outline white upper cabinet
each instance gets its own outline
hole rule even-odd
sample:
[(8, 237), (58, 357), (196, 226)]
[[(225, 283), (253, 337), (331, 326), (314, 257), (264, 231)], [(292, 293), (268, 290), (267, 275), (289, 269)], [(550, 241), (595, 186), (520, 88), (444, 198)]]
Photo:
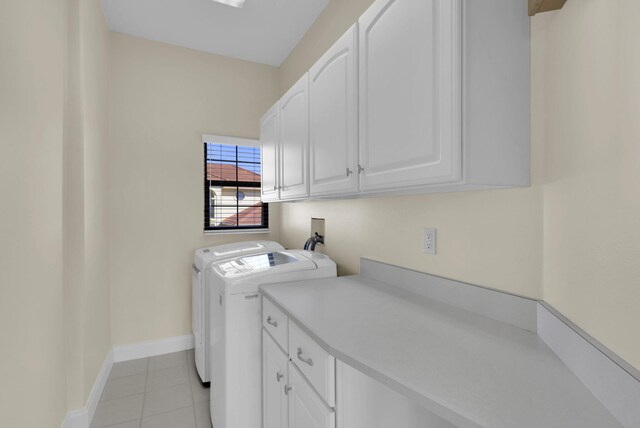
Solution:
[(356, 193), (358, 189), (358, 148), (357, 109), (357, 24), (355, 24), (336, 42), (310, 70), (309, 74), (310, 82), (310, 192), (312, 196), (333, 195), (348, 193)]
[(280, 194), (280, 199), (294, 199), (308, 196), (309, 192), (308, 167), (309, 137), (309, 83), (308, 74), (305, 74), (281, 99), (278, 104), (279, 114)]
[(461, 84), (460, 55), (461, 13), (459, 0), (378, 0), (359, 19), (360, 80), (360, 164), (363, 169), (360, 175), (360, 188), (365, 191), (459, 181), (461, 173)]
[(261, 145), (262, 187), (262, 200), (265, 202), (277, 201), (279, 197), (278, 162), (278, 109), (276, 104), (262, 116), (260, 127), (261, 135)]
[(527, 0), (376, 0), (354, 25), (279, 102), (277, 125), (267, 124), (263, 141), (271, 141), (273, 132), (279, 132), (279, 183), (274, 183), (270, 154), (265, 153), (264, 192), (280, 187), (279, 198), (288, 200), (353, 195), (420, 193), (528, 186), (530, 182), (530, 27)]

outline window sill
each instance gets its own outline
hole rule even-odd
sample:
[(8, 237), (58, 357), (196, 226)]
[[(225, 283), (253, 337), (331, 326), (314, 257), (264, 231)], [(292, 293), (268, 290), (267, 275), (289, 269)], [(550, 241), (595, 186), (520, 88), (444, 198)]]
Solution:
[(241, 229), (237, 230), (231, 229), (225, 230), (205, 230), (204, 233), (205, 236), (212, 235), (217, 235), (238, 234), (266, 234), (270, 233), (270, 229)]

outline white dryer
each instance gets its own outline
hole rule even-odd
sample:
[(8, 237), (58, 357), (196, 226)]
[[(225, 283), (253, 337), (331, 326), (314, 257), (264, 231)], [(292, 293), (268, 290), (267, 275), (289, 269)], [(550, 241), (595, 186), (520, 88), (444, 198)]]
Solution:
[(262, 402), (261, 353), (262, 304), (259, 286), (263, 284), (287, 282), (332, 277), (336, 277), (336, 264), (327, 255), (301, 250), (289, 250), (244, 256), (213, 264), (212, 271), (208, 279), (212, 311), (210, 330), (211, 338), (212, 378), (210, 400), (210, 408), (213, 426), (217, 428), (254, 428), (262, 426)]
[(271, 241), (247, 241), (220, 245), (196, 250), (192, 272), (192, 329), (195, 340), (195, 365), (202, 382), (210, 382), (211, 378), (210, 359), (209, 351), (210, 347), (209, 342), (209, 315), (208, 294), (206, 284), (206, 279), (210, 275), (212, 263), (248, 254), (276, 251), (285, 249), (279, 243)]

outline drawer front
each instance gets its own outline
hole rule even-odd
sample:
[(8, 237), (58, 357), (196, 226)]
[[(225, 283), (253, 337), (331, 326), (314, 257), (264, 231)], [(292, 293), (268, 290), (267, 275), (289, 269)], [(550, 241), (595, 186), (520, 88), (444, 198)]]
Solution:
[(264, 328), (268, 331), (282, 349), (286, 351), (288, 348), (288, 317), (270, 301), (268, 299), (263, 297), (263, 307), (262, 320)]
[(320, 395), (330, 407), (335, 407), (335, 358), (329, 354), (310, 337), (298, 327), (295, 323), (291, 322), (289, 326), (289, 355), (291, 359)]

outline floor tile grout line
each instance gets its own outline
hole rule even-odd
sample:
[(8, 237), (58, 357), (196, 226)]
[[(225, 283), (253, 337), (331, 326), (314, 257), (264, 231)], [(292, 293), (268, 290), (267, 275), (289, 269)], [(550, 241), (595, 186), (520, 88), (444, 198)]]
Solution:
[(111, 428), (119, 425), (126, 424), (126, 423), (134, 421), (139, 419), (138, 417), (137, 419), (133, 419), (124, 421), (104, 427), (102, 428)]
[[(189, 383), (191, 382), (190, 377), (187, 370), (187, 372), (186, 381), (180, 381), (177, 383), (159, 388), (156, 388), (151, 390), (147, 390), (148, 384), (148, 380), (147, 381), (147, 385), (145, 385), (145, 393), (164, 389), (169, 388), (175, 386), (181, 385), (185, 383)], [(148, 373), (157, 372), (159, 370), (153, 370)], [(149, 378), (149, 374), (147, 374), (147, 379)], [(176, 367), (171, 367), (174, 368)]]
[(174, 365), (166, 367), (157, 368), (151, 369), (149, 369), (150, 372), (164, 370), (175, 368), (177, 367), (188, 366), (188, 363), (181, 363), (183, 364)]
[[(149, 377), (149, 372), (145, 373), (139, 373), (132, 375), (126, 377), (129, 377), (136, 376), (145, 375), (145, 380), (144, 391), (140, 392), (132, 393), (112, 398), (106, 399), (100, 399), (98, 403), (108, 402), (112, 401), (126, 398), (138, 395), (145, 395), (149, 392), (153, 392), (162, 390), (186, 384), (196, 383), (196, 381), (192, 381), (189, 376), (186, 381), (182, 381), (178, 383), (172, 385), (164, 386), (163, 387), (150, 390), (147, 390), (148, 379)], [(159, 370), (152, 370), (150, 372), (157, 371)], [(117, 379), (123, 379), (124, 378), (116, 378)], [(193, 393), (192, 398), (193, 400)]]
[(187, 364), (188, 366), (188, 358), (187, 351), (178, 351), (178, 352), (166, 354), (163, 354), (152, 357), (148, 357), (150, 362), (151, 358), (157, 357), (161, 357), (169, 355), (178, 354), (184, 354), (185, 358), (185, 362), (178, 364), (166, 367), (157, 368), (155, 369), (151, 369), (149, 363), (149, 371), (154, 371), (172, 368), (180, 366)]
[(112, 381), (129, 378), (134, 376), (138, 376), (142, 374), (146, 374), (146, 370), (143, 372), (133, 373), (129, 375), (125, 376), (117, 377), (109, 377), (108, 376), (107, 381)]
[[(103, 390), (100, 397), (98, 402), (100, 403), (107, 402), (119, 399), (130, 397), (136, 395), (143, 394), (146, 392), (145, 391), (124, 395), (117, 397), (106, 399), (101, 399), (104, 394), (104, 388)], [(107, 384), (104, 386), (108, 385), (108, 382), (111, 381), (116, 380), (123, 379), (135, 376), (145, 375), (145, 390), (146, 388), (146, 382), (147, 376), (146, 372), (144, 373), (140, 372), (142, 373), (138, 373), (118, 378), (111, 379), (107, 379)]]
[(162, 415), (180, 410), (186, 409), (189, 407), (194, 407), (192, 403), (191, 405), (188, 405), (169, 410), (165, 410), (145, 417), (140, 418), (140, 424), (142, 424), (142, 420), (157, 416)]
[(146, 394), (143, 392), (145, 391), (131, 394), (124, 395), (122, 396), (99, 401), (99, 405), (101, 403), (106, 403), (121, 399), (130, 398), (138, 395), (142, 395)]
[[(104, 403), (110, 403), (117, 400), (123, 400), (128, 399), (127, 401), (136, 396), (142, 396), (143, 401), (144, 403), (144, 393), (139, 393), (131, 395), (130, 395), (123, 397), (118, 398), (99, 402), (98, 405), (100, 405)], [(108, 428), (114, 425), (115, 424), (107, 425), (108, 426), (101, 425), (100, 427), (96, 426), (95, 425), (95, 413), (90, 424), (90, 428)], [(135, 419), (131, 419), (129, 420), (128, 420), (116, 423), (115, 425), (122, 423), (133, 421)], [(96, 412), (97, 414), (97, 410), (96, 408)]]
[(144, 394), (144, 399), (142, 419), (169, 412), (180, 409), (183, 409), (194, 405), (193, 400), (193, 395), (191, 389), (190, 383), (189, 382), (185, 383), (182, 383), (162, 388), (150, 391), (148, 393), (154, 393), (158, 391), (162, 391), (180, 386), (187, 385), (191, 396), (191, 401), (190, 405), (181, 406), (174, 409), (168, 410), (164, 410), (160, 412), (152, 414), (153, 415), (144, 416), (144, 406), (146, 405), (146, 401), (147, 393)]
[(143, 395), (143, 404), (141, 410), (140, 418), (139, 419), (138, 428), (141, 428), (143, 419), (144, 410), (146, 403), (146, 391), (149, 375), (149, 366), (150, 358), (147, 358), (147, 361), (145, 375), (145, 383)]
[(163, 388), (158, 388), (147, 391), (144, 392), (145, 396), (148, 393), (153, 392), (160, 391), (171, 388), (187, 384), (190, 384), (190, 381), (187, 380), (186, 382), (181, 382), (171, 385), (161, 387)]

